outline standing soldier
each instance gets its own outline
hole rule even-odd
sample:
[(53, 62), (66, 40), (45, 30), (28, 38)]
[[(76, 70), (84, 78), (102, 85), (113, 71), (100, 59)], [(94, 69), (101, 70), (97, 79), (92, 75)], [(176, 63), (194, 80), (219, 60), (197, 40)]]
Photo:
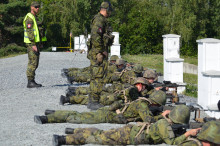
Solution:
[(107, 60), (108, 58), (108, 46), (110, 46), (113, 42), (114, 37), (111, 33), (111, 28), (107, 20), (107, 19), (110, 15), (112, 10), (111, 3), (109, 2), (102, 2), (99, 13), (93, 17), (91, 24), (91, 38), (90, 40), (91, 48), (88, 54), (90, 60), (91, 66), (90, 64), (91, 73), (90, 86), (89, 103), (87, 107), (94, 110), (99, 108), (103, 106), (99, 103), (100, 94), (104, 83), (103, 79), (105, 78), (107, 72), (108, 64)]
[(45, 30), (43, 27), (41, 22), (39, 22), (36, 16), (36, 15), (39, 11), (40, 5), (38, 2), (32, 2), (31, 5), (31, 12), (26, 15), (23, 21), (24, 31), (24, 43), (26, 43), (28, 55), (28, 63), (27, 70), (26, 72), (28, 81), (27, 88), (41, 87), (43, 85), (35, 83), (35, 71), (38, 67), (39, 61), (40, 51), (39, 49), (40, 43), (47, 40), (45, 34)]

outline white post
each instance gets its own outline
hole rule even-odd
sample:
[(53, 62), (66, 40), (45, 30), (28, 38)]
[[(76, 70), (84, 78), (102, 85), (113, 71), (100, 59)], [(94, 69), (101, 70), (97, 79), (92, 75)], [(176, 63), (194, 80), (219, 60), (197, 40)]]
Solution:
[(205, 112), (210, 116), (218, 118), (220, 118), (220, 112), (217, 112), (218, 108), (217, 109), (217, 104), (220, 99), (220, 39), (207, 38), (205, 39), (197, 40), (198, 46), (198, 104), (202, 106), (205, 109), (213, 110)]
[(111, 49), (110, 52), (111, 56), (114, 55), (118, 55), (116, 56), (121, 57), (120, 52), (119, 36), (119, 32), (114, 32), (111, 34), (115, 36), (114, 39), (113, 45), (109, 48)]
[(183, 82), (183, 63), (184, 59), (181, 59), (180, 56), (180, 36), (178, 35), (172, 34), (162, 35), (163, 39), (163, 50), (164, 58), (163, 56), (164, 68), (164, 80), (166, 81), (170, 81), (173, 83), (177, 83), (177, 84), (182, 86), (183, 87), (178, 87), (178, 93), (180, 93), (184, 91), (185, 89), (185, 85)]
[(74, 50), (78, 50), (79, 48), (79, 37), (74, 37)]
[(86, 43), (86, 39), (84, 35), (80, 35), (80, 39), (79, 42), (80, 40), (79, 49), (82, 50), (83, 50), (87, 52), (88, 49)]

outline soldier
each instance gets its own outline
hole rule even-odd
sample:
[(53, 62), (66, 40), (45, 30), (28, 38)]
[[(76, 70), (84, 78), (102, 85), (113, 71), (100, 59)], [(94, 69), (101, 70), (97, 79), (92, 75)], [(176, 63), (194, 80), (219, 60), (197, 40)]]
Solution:
[(188, 138), (187, 140), (180, 144), (180, 146), (219, 146), (220, 144), (220, 122), (216, 121), (211, 121), (206, 123), (202, 126), (202, 127), (198, 134), (197, 133), (196, 137), (192, 138)]
[(108, 65), (107, 58), (108, 60), (108, 47), (112, 45), (114, 37), (114, 36), (109, 33), (113, 30), (109, 31), (110, 25), (107, 20), (107, 19), (111, 14), (112, 9), (111, 4), (110, 2), (102, 2), (99, 13), (93, 17), (91, 24), (91, 48), (89, 51), (88, 56), (89, 54), (91, 72), (90, 87), (89, 102), (87, 106), (90, 109), (97, 109), (101, 107), (103, 107), (102, 106), (99, 101), (101, 92), (104, 84), (103, 79), (106, 77)]
[[(162, 110), (161, 110), (157, 107), (164, 105), (166, 101), (166, 96), (164, 92), (162, 91), (156, 91), (155, 93), (151, 95), (149, 99), (147, 99), (143, 97), (139, 97), (138, 99), (131, 102), (125, 104), (121, 101), (118, 101), (113, 104), (109, 107), (105, 107), (101, 108), (94, 112), (86, 112), (80, 113), (76, 111), (64, 111), (46, 110), (45, 113), (46, 116), (35, 116), (34, 118), (36, 123), (44, 124), (47, 123), (61, 123), (65, 122), (81, 124), (80, 123), (92, 124), (101, 123), (120, 123), (124, 124), (128, 122), (141, 121), (152, 123), (162, 118), (168, 113), (171, 111), (166, 111), (161, 114)], [(154, 109), (158, 108), (159, 111), (153, 111), (154, 113), (153, 114), (150, 110), (151, 108)]]
[[(146, 123), (142, 123), (135, 125), (127, 125), (121, 128), (104, 131), (96, 128), (77, 128), (71, 131), (73, 134), (69, 134), (65, 136), (61, 136), (55, 135), (53, 137), (53, 145), (71, 145), (92, 144), (115, 145), (126, 145), (133, 144), (131, 145), (142, 144), (158, 144), (165, 143), (171, 145), (177, 145), (184, 141), (187, 137), (191, 136), (195, 136), (200, 129), (194, 129), (190, 130), (179, 136), (175, 135), (175, 133), (172, 128), (173, 125), (178, 124), (183, 125), (188, 124), (190, 117), (190, 111), (188, 107), (184, 105), (178, 105), (169, 113), (165, 119), (161, 119), (154, 124)], [(67, 130), (68, 134), (70, 131)]]
[(24, 43), (25, 43), (27, 47), (28, 57), (28, 63), (27, 70), (26, 72), (28, 81), (27, 88), (41, 87), (43, 85), (35, 83), (35, 72), (38, 67), (39, 62), (40, 50), (41, 43), (47, 40), (46, 38), (45, 31), (44, 26), (43, 28), (42, 22), (39, 22), (36, 16), (36, 14), (38, 14), (40, 6), (41, 5), (37, 2), (32, 2), (31, 5), (31, 12), (26, 15), (23, 21), (24, 31)]
[[(91, 76), (90, 69), (91, 68), (87, 67), (82, 69), (76, 68), (72, 68), (71, 67), (71, 71), (67, 71), (70, 70), (70, 69), (63, 69), (62, 74), (62, 76), (67, 78), (70, 84), (71, 83), (75, 81), (76, 82), (82, 82), (89, 83), (90, 81)], [(116, 66), (115, 65), (116, 59), (118, 59), (118, 56), (116, 55), (114, 55), (110, 57), (110, 59), (108, 69), (108, 73), (106, 74), (110, 74), (115, 71)], [(108, 80), (105, 81), (108, 82)]]
[(150, 94), (154, 91), (154, 87), (152, 85), (155, 80), (156, 77), (157, 79), (157, 75), (155, 71), (153, 70), (149, 70), (149, 69), (145, 71), (144, 72), (143, 77), (146, 79), (149, 84), (148, 85), (148, 93), (146, 94)]
[[(142, 93), (144, 89), (145, 90), (147, 84), (145, 79), (140, 77), (139, 78), (138, 77), (134, 83), (134, 86), (130, 85), (130, 84), (125, 87), (124, 85), (124, 89), (119, 90), (113, 92), (115, 93), (110, 93), (102, 92), (100, 97), (100, 101), (102, 104), (103, 105), (109, 105), (113, 103), (114, 101), (119, 100), (125, 100), (125, 102), (128, 102), (132, 100), (136, 99), (141, 96), (141, 91)], [(60, 100), (60, 104), (70, 103), (75, 104), (81, 104), (85, 105), (88, 104), (89, 99), (88, 99), (89, 97), (85, 95), (75, 95), (77, 96), (64, 97), (66, 96), (61, 96)], [(117, 87), (118, 89), (120, 88), (118, 87)], [(87, 92), (89, 91), (84, 91)], [(123, 88), (122, 86), (121, 88)]]

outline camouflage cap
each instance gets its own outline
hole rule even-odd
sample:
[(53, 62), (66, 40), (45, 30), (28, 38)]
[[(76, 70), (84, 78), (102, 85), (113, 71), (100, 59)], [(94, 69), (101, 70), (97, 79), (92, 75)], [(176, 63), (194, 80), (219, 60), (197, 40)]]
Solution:
[(157, 76), (155, 71), (153, 70), (149, 70), (149, 69), (145, 71), (143, 77), (146, 78), (154, 78), (154, 80)]
[(136, 64), (134, 67), (134, 71), (137, 73), (141, 73), (143, 70), (143, 66), (139, 64)]
[(156, 90), (151, 94), (150, 94), (149, 98), (155, 102), (160, 105), (165, 105), (166, 101), (166, 93), (160, 90)]
[(190, 109), (185, 105), (176, 105), (178, 106), (174, 107), (174, 109), (172, 109), (169, 115), (169, 117), (174, 123), (179, 124), (187, 124), (189, 123), (190, 115)]
[(208, 141), (216, 144), (220, 144), (220, 122), (218, 121), (212, 121), (208, 122), (203, 125), (201, 130), (197, 136), (197, 137), (199, 140)]
[(146, 79), (142, 77), (139, 77), (135, 79), (134, 85), (138, 83), (142, 83), (141, 84), (147, 85), (147, 83)]
[(102, 2), (100, 8), (102, 8), (106, 9), (110, 11), (113, 11), (111, 4), (109, 1), (105, 1), (107, 2)]
[(33, 1), (31, 4), (31, 6), (40, 6), (40, 3), (36, 1)]
[(113, 61), (118, 59), (120, 58), (116, 55), (112, 55), (110, 58), (110, 61)]

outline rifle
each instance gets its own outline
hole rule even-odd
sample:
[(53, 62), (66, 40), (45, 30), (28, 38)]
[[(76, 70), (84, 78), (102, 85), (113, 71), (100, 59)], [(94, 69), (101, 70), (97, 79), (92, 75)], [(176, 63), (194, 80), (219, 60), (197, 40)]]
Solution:
[(160, 107), (156, 106), (149, 106), (149, 110), (151, 111), (154, 116), (156, 116), (163, 112), (163, 106), (158, 106)]
[(160, 89), (166, 93), (166, 97), (170, 99), (170, 101), (168, 102), (173, 103), (178, 103), (179, 101), (179, 97), (177, 93), (177, 87), (180, 86), (175, 83), (171, 83), (170, 81), (163, 81), (163, 83), (155, 82), (153, 84), (154, 89), (156, 87), (162, 87), (162, 89)]
[(204, 118), (196, 118), (195, 121), (197, 122), (190, 122), (189, 129), (194, 129), (202, 127), (206, 122), (213, 121), (219, 121), (220, 123), (220, 119), (218, 119), (211, 117), (206, 117)]
[(189, 127), (189, 124), (172, 124), (171, 127), (175, 135), (175, 137), (177, 137), (183, 135)]

